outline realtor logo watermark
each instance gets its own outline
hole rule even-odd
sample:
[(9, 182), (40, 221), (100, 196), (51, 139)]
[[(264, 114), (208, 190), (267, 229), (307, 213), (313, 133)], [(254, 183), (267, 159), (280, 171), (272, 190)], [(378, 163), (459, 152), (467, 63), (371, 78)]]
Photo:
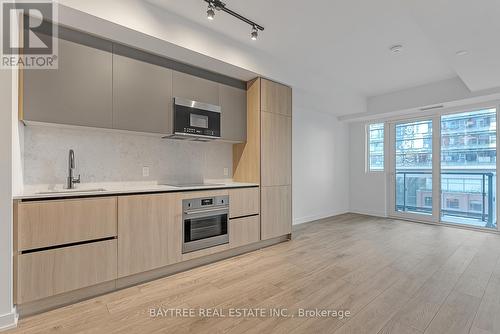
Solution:
[(1, 29), (1, 68), (9, 68), (21, 66), (25, 69), (56, 69), (58, 65), (58, 60), (57, 25), (51, 22), (57, 22), (57, 6), (50, 1), (34, 0), (1, 0), (1, 16), (2, 20)]

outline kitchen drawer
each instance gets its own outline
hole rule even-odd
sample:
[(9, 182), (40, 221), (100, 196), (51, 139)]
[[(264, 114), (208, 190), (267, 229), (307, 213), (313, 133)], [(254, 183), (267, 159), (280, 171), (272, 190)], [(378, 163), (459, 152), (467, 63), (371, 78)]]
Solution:
[(16, 255), (17, 267), (17, 298), (16, 303), (20, 304), (31, 301), (90, 286), (112, 280), (117, 279), (117, 242), (115, 238), (111, 240), (98, 242), (37, 252)]
[(250, 215), (259, 214), (259, 187), (255, 187), (251, 188), (229, 189), (230, 203), (230, 218), (241, 217)]
[(230, 246), (231, 248), (238, 247), (257, 242), (260, 240), (260, 217), (257, 215), (253, 216), (235, 219), (231, 219), (229, 228)]
[(18, 251), (47, 247), (84, 241), (117, 236), (117, 197), (107, 197), (105, 198), (97, 198), (62, 200), (27, 202), (17, 203), (17, 243)]

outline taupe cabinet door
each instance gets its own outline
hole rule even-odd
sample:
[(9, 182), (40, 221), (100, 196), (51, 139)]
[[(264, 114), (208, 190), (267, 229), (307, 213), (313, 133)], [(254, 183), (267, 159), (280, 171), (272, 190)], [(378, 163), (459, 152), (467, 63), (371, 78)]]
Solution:
[(220, 105), (219, 98), (219, 84), (215, 82), (204, 79), (187, 74), (175, 71), (173, 71), (173, 97), (179, 97), (215, 105)]
[(113, 128), (126, 130), (155, 133), (168, 134), (172, 133), (173, 118), (172, 79), (172, 70), (131, 58), (118, 55), (113, 55)]
[(247, 114), (246, 105), (246, 91), (241, 89), (221, 84), (219, 87), (221, 111), (221, 136), (224, 140), (236, 142), (246, 142), (246, 131), (247, 121), (246, 112)]
[(60, 39), (59, 44), (59, 68), (55, 70), (23, 70), (24, 87), (23, 96), (23, 114), (21, 115), (23, 120), (86, 126), (112, 128), (112, 45), (99, 41), (99, 48), (91, 47)]

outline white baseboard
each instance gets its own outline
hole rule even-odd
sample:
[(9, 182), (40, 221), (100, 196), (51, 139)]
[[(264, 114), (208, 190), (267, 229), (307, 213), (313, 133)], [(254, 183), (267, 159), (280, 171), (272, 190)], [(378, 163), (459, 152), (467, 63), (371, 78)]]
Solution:
[(350, 209), (349, 212), (352, 213), (379, 217), (386, 218), (388, 217), (385, 212), (376, 211), (366, 210)]
[(304, 217), (296, 218), (293, 221), (293, 225), (297, 225), (317, 220), (334, 216), (346, 213), (349, 211), (347, 210), (343, 211), (336, 211), (325, 213), (308, 216)]
[(0, 315), (0, 331), (2, 331), (13, 328), (17, 327), (18, 317), (17, 313), (15, 309), (14, 308), (11, 312), (6, 314)]

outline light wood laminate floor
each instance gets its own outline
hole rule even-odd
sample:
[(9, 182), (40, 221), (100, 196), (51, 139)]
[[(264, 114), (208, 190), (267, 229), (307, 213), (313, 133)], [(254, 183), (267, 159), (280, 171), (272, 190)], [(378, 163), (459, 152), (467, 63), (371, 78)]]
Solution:
[[(350, 214), (299, 226), (294, 231), (293, 240), (288, 242), (95, 298), (66, 307), (20, 320), (18, 328), (7, 333), (296, 333), (374, 333), (385, 334), (452, 333), (495, 334), (500, 332), (500, 235)], [(231, 308), (287, 308), (290, 315), (300, 309), (350, 310), (352, 316), (343, 319), (333, 318), (266, 317), (256, 318), (150, 317), (150, 309), (155, 307), (172, 308), (215, 308), (227, 311)]]

